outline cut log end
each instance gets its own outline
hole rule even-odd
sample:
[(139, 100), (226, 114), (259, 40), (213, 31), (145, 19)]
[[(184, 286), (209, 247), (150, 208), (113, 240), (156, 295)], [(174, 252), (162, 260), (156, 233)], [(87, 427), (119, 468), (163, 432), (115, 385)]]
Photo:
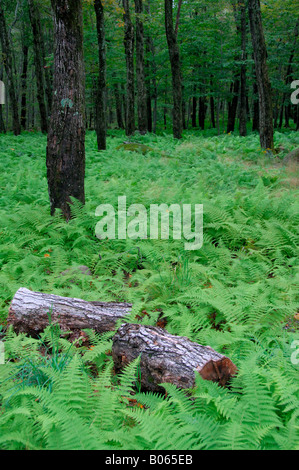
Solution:
[(115, 371), (119, 372), (127, 365), (140, 355), (141, 389), (156, 392), (163, 392), (162, 383), (173, 383), (179, 388), (193, 388), (195, 384), (195, 372), (199, 373), (203, 379), (216, 382), (223, 386), (236, 374), (237, 368), (230, 359), (218, 353), (212, 349), (193, 342), (187, 338), (175, 336), (160, 328), (133, 324), (125, 324), (120, 327), (113, 340), (112, 356), (115, 364)]

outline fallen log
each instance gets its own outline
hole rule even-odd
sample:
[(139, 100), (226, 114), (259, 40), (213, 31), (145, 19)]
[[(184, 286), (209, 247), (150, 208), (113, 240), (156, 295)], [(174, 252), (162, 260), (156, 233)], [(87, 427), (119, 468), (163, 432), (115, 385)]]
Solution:
[(72, 338), (76, 338), (82, 329), (91, 329), (99, 333), (111, 331), (115, 329), (117, 321), (131, 312), (131, 304), (120, 303), (88, 302), (80, 299), (63, 297), (59, 296), (31, 291), (25, 288), (20, 288), (16, 293), (11, 303), (8, 316), (7, 325), (12, 325), (14, 329), (17, 333), (25, 333), (33, 336), (37, 336), (48, 326), (50, 322), (59, 324), (62, 331), (72, 331)]
[(161, 392), (166, 391), (158, 384), (169, 383), (175, 384), (179, 388), (192, 388), (195, 384), (195, 370), (199, 373), (203, 379), (217, 382), (221, 385), (225, 385), (232, 376), (236, 374), (237, 369), (230, 359), (218, 353), (211, 348), (200, 345), (191, 341), (187, 338), (175, 336), (160, 328), (135, 324), (123, 324), (119, 329), (113, 339), (112, 355), (116, 373), (120, 372), (125, 366), (141, 355), (140, 363), (141, 389), (154, 392)]
[(195, 384), (195, 370), (199, 373), (203, 379), (217, 382), (221, 385), (225, 385), (236, 372), (237, 368), (230, 359), (220, 354), (209, 347), (192, 342), (187, 338), (172, 335), (162, 328), (135, 324), (125, 323), (125, 316), (130, 314), (132, 305), (125, 303), (88, 302), (80, 299), (70, 298), (31, 291), (25, 288), (21, 288), (16, 293), (11, 303), (7, 324), (12, 326), (17, 333), (24, 333), (37, 337), (48, 326), (50, 322), (59, 324), (62, 331), (71, 332), (69, 339), (73, 340), (81, 336), (84, 329), (90, 329), (100, 333), (116, 330), (118, 320), (121, 324), (113, 338), (112, 356), (116, 373), (120, 372), (125, 366), (140, 356), (141, 388), (148, 391), (163, 392), (164, 388), (160, 384), (171, 383), (180, 388), (192, 388)]

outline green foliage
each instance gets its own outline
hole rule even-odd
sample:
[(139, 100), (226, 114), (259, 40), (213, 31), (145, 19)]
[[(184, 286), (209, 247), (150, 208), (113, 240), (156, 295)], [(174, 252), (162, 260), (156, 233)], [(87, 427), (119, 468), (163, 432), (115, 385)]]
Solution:
[[(19, 287), (89, 300), (124, 301), (133, 303), (132, 320), (154, 325), (161, 316), (166, 319), (168, 331), (209, 346), (230, 357), (238, 368), (238, 374), (225, 389), (197, 377), (197, 387), (189, 394), (165, 384), (166, 396), (140, 391), (138, 360), (119, 375), (114, 375), (111, 351), (113, 332), (101, 336), (92, 331), (86, 331), (92, 347), (88, 348), (79, 341), (72, 345), (53, 324), (37, 339), (15, 334), (10, 328), (5, 335), (6, 364), (0, 367), (0, 447), (4, 449), (286, 449), (299, 449), (299, 402), (298, 365), (291, 363), (293, 341), (298, 340), (298, 320), (294, 318), (298, 305), (298, 218), (297, 191), (289, 184), (297, 175), (281, 164), (279, 157), (270, 161), (261, 151), (256, 134), (243, 139), (233, 135), (186, 134), (180, 143), (167, 136), (136, 136), (136, 140), (154, 150), (143, 155), (117, 149), (125, 139), (122, 133), (113, 131), (113, 138), (108, 138), (108, 152), (97, 152), (95, 134), (87, 134), (86, 206), (74, 201), (72, 219), (67, 225), (59, 215), (50, 218), (45, 171), (45, 138), (39, 134), (25, 135), (17, 138), (9, 135), (1, 138), (0, 180), (2, 191), (0, 202), (0, 293), (1, 323), (5, 325), (9, 303)], [(98, 240), (95, 235), (95, 211), (98, 204), (107, 203), (116, 206), (120, 195), (127, 195), (127, 204), (179, 203), (204, 204), (204, 244), (200, 251), (188, 252), (184, 251), (184, 240)], [(295, 133), (276, 133), (276, 144), (291, 150), (299, 144)], [(84, 265), (89, 268), (91, 275), (87, 275), (77, 268)]]

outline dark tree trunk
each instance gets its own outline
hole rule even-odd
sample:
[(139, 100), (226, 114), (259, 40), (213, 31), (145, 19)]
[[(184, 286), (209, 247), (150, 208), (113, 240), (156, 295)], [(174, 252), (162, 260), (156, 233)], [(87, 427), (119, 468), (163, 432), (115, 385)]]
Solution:
[(239, 72), (235, 74), (235, 78), (233, 83), (231, 86), (232, 99), (231, 100), (228, 104), (228, 116), (227, 129), (227, 133), (234, 132), (235, 128), (235, 123), (237, 111), (239, 96), (240, 81)]
[(168, 48), (171, 66), (172, 78), (173, 102), (173, 134), (176, 139), (181, 139), (183, 127), (182, 104), (182, 82), (180, 58), (180, 54), (178, 45), (176, 32), (173, 25), (173, 4), (172, 0), (165, 0), (165, 23)]
[(136, 68), (137, 90), (138, 118), (138, 129), (141, 134), (145, 134), (148, 130), (147, 115), (147, 95), (145, 81), (145, 70), (144, 47), (144, 29), (143, 22), (141, 16), (143, 13), (143, 7), (142, 0), (134, 0), (135, 4), (136, 24)]
[[(285, 80), (285, 85), (289, 87), (290, 89), (290, 85), (292, 81), (292, 68), (294, 57), (296, 51), (296, 47), (299, 30), (299, 21), (297, 21), (294, 32), (294, 43), (291, 52), (286, 73)], [(281, 128), (283, 123), (283, 110), (285, 110), (285, 126), (286, 128), (290, 127), (289, 125), (290, 111), (291, 105), (290, 107), (290, 102), (286, 93), (284, 93), (283, 96), (283, 101), (279, 127)]]
[(61, 209), (64, 217), (69, 220), (71, 213), (71, 196), (85, 204), (84, 186), (85, 168), (85, 85), (83, 47), (83, 35), (82, 2), (77, 0), (52, 0), (52, 6), (54, 13), (55, 43), (54, 64), (54, 87), (52, 112), (48, 137), (47, 154), (47, 172), (51, 210), (52, 216), (57, 208)]
[(21, 119), (21, 125), (23, 129), (26, 129), (27, 121), (27, 82), (28, 60), (28, 53), (29, 49), (27, 45), (23, 43), (22, 51), (23, 49), (23, 65), (21, 79), (21, 116), (20, 121)]
[(118, 83), (114, 83), (113, 87), (114, 91), (115, 102), (116, 110), (117, 124), (119, 129), (124, 129), (125, 126), (124, 126), (122, 110), (122, 101), (121, 101), (119, 85)]
[(262, 149), (267, 149), (274, 150), (274, 139), (273, 116), (272, 95), (267, 63), (267, 51), (263, 29), (260, 4), (260, 0), (248, 0), (248, 6), (251, 34), (256, 73), (259, 98), (259, 125), (260, 141)]
[(128, 136), (133, 135), (136, 129), (135, 124), (135, 104), (134, 61), (134, 29), (130, 14), (129, 0), (123, 0), (125, 30), (124, 42), (126, 59), (126, 73), (127, 77), (126, 92), (126, 135)]
[(5, 18), (5, 14), (2, 6), (2, 2), (0, 0), (0, 40), (3, 54), (5, 54), (6, 61), (4, 61), (5, 72), (6, 70), (8, 92), (11, 106), (12, 110), (13, 124), (13, 131), (15, 135), (19, 135), (21, 132), (21, 127), (18, 112), (18, 103), (14, 76), (13, 57), (11, 46), (8, 35), (7, 27)]
[(205, 129), (205, 119), (207, 108), (205, 96), (201, 96), (199, 99), (199, 113), (198, 111), (199, 125), (200, 129), (203, 130)]
[(98, 150), (106, 150), (107, 121), (106, 102), (106, 52), (105, 33), (104, 10), (101, 0), (95, 0), (94, 5), (96, 16), (98, 44), (99, 68), (99, 72), (96, 96), (96, 121), (95, 125), (97, 137), (97, 142)]
[[(195, 128), (196, 128), (197, 122), (197, 106), (198, 98), (195, 96), (193, 96), (192, 101), (192, 127)], [(196, 92), (196, 85), (194, 88), (194, 92)]]
[(258, 90), (256, 80), (255, 80), (253, 84), (253, 116), (252, 131), (259, 131), (259, 103)]
[[(147, 74), (146, 82), (147, 86), (147, 109), (148, 131), (151, 132), (156, 133), (157, 117), (157, 99), (158, 95), (157, 88), (157, 83), (156, 79), (157, 75), (157, 69), (155, 59), (155, 49), (153, 40), (151, 36), (147, 33), (146, 40), (146, 48), (147, 58), (146, 62)], [(146, 7), (147, 21), (150, 21), (151, 13), (151, 9), (150, 0), (147, 0)], [(152, 98), (154, 101), (153, 111), (152, 109)]]
[(31, 26), (32, 27), (33, 39), (34, 59), (36, 79), (37, 89), (37, 99), (39, 107), (41, 123), (41, 130), (44, 134), (48, 132), (48, 118), (46, 105), (45, 100), (45, 91), (44, 66), (44, 62), (42, 54), (43, 49), (42, 42), (42, 30), (40, 21), (40, 17), (38, 8), (35, 2), (37, 0), (28, 0), (29, 14)]
[(210, 83), (211, 91), (210, 102), (210, 106), (211, 120), (212, 128), (216, 128), (215, 113), (215, 100), (213, 94), (212, 96), (213, 90), (213, 81), (211, 76)]
[(241, 47), (241, 61), (242, 61), (240, 77), (240, 112), (239, 117), (240, 121), (239, 126), (239, 130), (240, 136), (245, 137), (247, 134), (247, 92), (246, 69), (247, 71), (246, 62), (247, 36), (247, 27), (246, 8), (244, 3), (240, 3), (240, 11)]
[[(6, 130), (3, 118), (3, 106), (0, 102), (0, 133), (6, 133)], [(1, 63), (0, 70), (0, 81), (3, 81), (3, 67)], [(5, 96), (5, 93), (4, 94)]]

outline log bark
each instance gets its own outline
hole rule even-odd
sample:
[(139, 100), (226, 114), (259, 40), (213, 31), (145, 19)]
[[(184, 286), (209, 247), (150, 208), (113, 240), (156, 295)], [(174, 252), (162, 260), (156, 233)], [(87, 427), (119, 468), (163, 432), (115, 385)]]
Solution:
[(171, 383), (180, 388), (192, 388), (195, 384), (195, 370), (199, 373), (203, 379), (217, 382), (221, 385), (225, 385), (232, 376), (236, 373), (237, 369), (230, 359), (218, 353), (209, 347), (202, 346), (183, 337), (174, 336), (160, 328), (133, 324), (124, 324), (119, 329), (113, 339), (112, 355), (115, 366), (115, 372), (119, 372), (128, 364), (141, 355), (140, 365), (141, 379), (141, 389), (156, 392), (164, 392), (160, 384)]
[(131, 305), (124, 303), (115, 303), (89, 302), (79, 299), (69, 298), (31, 291), (25, 288), (20, 288), (15, 295), (13, 299), (10, 307), (7, 325), (12, 325), (16, 333), (25, 333), (35, 337), (39, 335), (49, 324), (49, 322), (56, 323), (60, 325), (62, 331), (72, 331), (72, 338), (79, 336), (82, 329), (91, 329), (99, 333), (115, 330), (117, 321), (130, 313)]

